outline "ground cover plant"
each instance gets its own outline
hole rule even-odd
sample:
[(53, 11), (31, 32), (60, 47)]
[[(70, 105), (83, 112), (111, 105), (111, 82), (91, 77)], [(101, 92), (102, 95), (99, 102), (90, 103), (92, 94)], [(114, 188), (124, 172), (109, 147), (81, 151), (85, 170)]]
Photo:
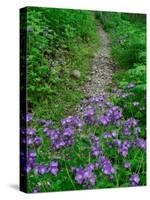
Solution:
[[(145, 29), (145, 15), (102, 12), (78, 11), (60, 9), (38, 8), (28, 8), (27, 29), (27, 50), (28, 83), (27, 87), (28, 95), (28, 111), (22, 118), (27, 125), (27, 129), (21, 128), (21, 144), (27, 144), (26, 155), (21, 148), (21, 157), (26, 156), (26, 163), (22, 162), (21, 166), (27, 175), (27, 192), (44, 192), (91, 189), (124, 187), (135, 186), (142, 186), (146, 185), (146, 52)], [(117, 65), (117, 69), (113, 76), (113, 85), (104, 93), (97, 96), (91, 96), (86, 98), (87, 94), (82, 94), (81, 85), (85, 83), (89, 76), (90, 68), (90, 62), (97, 50), (101, 40), (98, 36), (98, 32), (96, 27), (96, 23), (100, 23), (108, 34), (111, 42), (112, 58)], [(73, 69), (78, 69), (81, 73), (80, 78), (74, 78), (69, 74)], [(74, 112), (74, 108), (79, 104), (80, 113)]]
[[(25, 23), (25, 28), (27, 27), (27, 54), (28, 76), (28, 104), (30, 111), (35, 110), (42, 118), (48, 110), (51, 110), (51, 118), (55, 120), (60, 120), (64, 116), (63, 113), (67, 110), (72, 110), (73, 105), (77, 104), (83, 96), (79, 88), (87, 78), (90, 68), (89, 60), (97, 50), (99, 39), (97, 32), (93, 14), (87, 11), (79, 11), (60, 9), (38, 8), (31, 8), (29, 7), (27, 11), (27, 25)], [(73, 79), (70, 75), (73, 70), (79, 70), (81, 74), (80, 79)]]

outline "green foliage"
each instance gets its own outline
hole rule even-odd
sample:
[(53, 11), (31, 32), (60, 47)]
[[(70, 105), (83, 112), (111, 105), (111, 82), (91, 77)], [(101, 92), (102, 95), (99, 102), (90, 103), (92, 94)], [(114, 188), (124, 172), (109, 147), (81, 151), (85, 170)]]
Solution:
[[(27, 86), (28, 98), (29, 111), (38, 110), (39, 117), (42, 117), (45, 109), (55, 110), (55, 116), (52, 110), (52, 118), (55, 119), (62, 117), (66, 109), (70, 109), (72, 107), (80, 100), (81, 96), (79, 89), (78, 89), (85, 80), (89, 72), (89, 60), (93, 54), (97, 49), (99, 43), (99, 39), (96, 30), (96, 26), (94, 22), (94, 17), (92, 13), (88, 11), (57, 9), (27, 7), (27, 50), (28, 82)], [(70, 75), (71, 71), (75, 69), (79, 70), (81, 73), (81, 77), (77, 80), (72, 79)], [(23, 23), (21, 27), (25, 27)], [(38, 108), (42, 108), (42, 111)]]
[[(135, 63), (139, 63), (146, 64), (146, 55), (145, 51), (146, 47), (146, 30), (145, 21), (144, 19), (145, 15), (139, 15), (119, 13), (115, 13), (97, 12), (97, 17), (101, 22), (105, 30), (108, 31), (112, 42), (112, 54), (113, 58), (118, 64), (118, 66), (128, 69), (133, 67)], [(132, 20), (135, 19), (137, 20)]]
[[(112, 46), (112, 56), (115, 61), (118, 65), (119, 72), (114, 75), (114, 80), (118, 86), (118, 87), (122, 89), (126, 87), (130, 82), (136, 85), (131, 91), (133, 94), (133, 96), (123, 99), (119, 99), (119, 105), (125, 105), (125, 113), (126, 117), (132, 116), (136, 116), (140, 120), (142, 121), (143, 125), (145, 125), (145, 120), (146, 116), (145, 112), (146, 80), (146, 15), (135, 14), (119, 13), (97, 12), (97, 18), (99, 19), (103, 26), (109, 34), (111, 40)], [(142, 110), (140, 110), (134, 106), (133, 107), (134, 102), (138, 102)]]

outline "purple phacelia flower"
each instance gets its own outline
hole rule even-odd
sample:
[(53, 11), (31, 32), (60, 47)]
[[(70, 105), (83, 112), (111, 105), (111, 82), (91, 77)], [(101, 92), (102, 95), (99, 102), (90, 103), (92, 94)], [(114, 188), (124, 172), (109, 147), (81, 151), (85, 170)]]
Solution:
[(35, 135), (35, 129), (33, 128), (27, 128), (26, 131), (27, 135)]
[(42, 138), (38, 136), (34, 138), (34, 144), (37, 146), (41, 145), (42, 141)]
[(44, 126), (47, 127), (53, 125), (53, 121), (51, 120), (47, 120), (49, 121), (45, 121)]
[(26, 140), (27, 145), (33, 145), (34, 141), (32, 137), (27, 137), (27, 142)]
[(38, 175), (39, 169), (38, 165), (36, 163), (33, 165), (34, 175)]
[(39, 188), (37, 187), (36, 187), (32, 189), (32, 193), (36, 193), (40, 192)]
[(48, 167), (48, 171), (52, 173), (54, 175), (56, 175), (58, 172), (58, 162), (54, 161), (50, 162), (50, 163)]
[(111, 138), (111, 137), (110, 133), (106, 132), (105, 133), (104, 131), (103, 136), (104, 139)]
[(26, 122), (30, 122), (32, 120), (33, 116), (31, 113), (27, 113), (26, 116)]
[(110, 165), (108, 164), (105, 165), (103, 165), (102, 170), (102, 171), (105, 175), (109, 175), (115, 172), (114, 168)]
[(74, 129), (70, 127), (68, 127), (64, 129), (62, 133), (64, 137), (65, 136), (70, 136), (74, 134)]
[(117, 134), (116, 133), (115, 131), (111, 131), (110, 133), (106, 132), (103, 133), (103, 137), (104, 139), (111, 138), (115, 138)]
[(123, 128), (123, 133), (122, 131), (123, 135), (125, 135), (130, 136), (131, 134), (131, 133), (128, 127), (124, 127), (126, 128)]
[(33, 128), (27, 128), (26, 131), (27, 135), (35, 135), (35, 129)]
[(94, 164), (90, 163), (84, 168), (89, 170), (92, 171), (94, 170)]
[(130, 118), (125, 121), (124, 122), (124, 126), (128, 127), (129, 128), (136, 127), (138, 123), (136, 119), (132, 118)]
[(130, 148), (131, 146), (131, 142), (127, 140), (125, 140), (122, 145), (124, 147)]
[(45, 134), (49, 137), (50, 137), (51, 132), (49, 128), (45, 127), (47, 128), (43, 128), (45, 129), (43, 130)]
[(27, 164), (26, 167), (26, 171), (28, 174), (31, 170), (32, 169), (31, 164)]
[(110, 108), (114, 107), (112, 106), (114, 105), (110, 102), (105, 102), (105, 105), (109, 107)]
[(105, 98), (104, 95), (100, 95), (99, 97), (98, 95), (98, 100), (100, 101), (104, 101)]
[[(95, 186), (96, 180), (96, 176), (95, 175), (91, 175), (88, 179), (89, 184), (93, 186), (94, 184)], [(89, 186), (89, 188), (90, 188), (90, 187)]]
[(115, 131), (110, 131), (112, 132), (110, 133), (113, 138), (114, 138), (118, 135), (117, 134)]
[(136, 143), (137, 146), (141, 149), (146, 150), (146, 141), (142, 138), (137, 138)]
[(119, 148), (119, 151), (123, 157), (126, 157), (128, 154), (128, 150), (131, 146), (131, 143), (129, 141), (125, 140), (121, 145)]
[(90, 136), (89, 134), (89, 139), (90, 137), (92, 147), (91, 148), (91, 155), (95, 157), (97, 157), (101, 152), (100, 144), (99, 139), (99, 138), (91, 134)]
[(47, 127), (53, 125), (53, 121), (51, 120), (45, 121), (47, 120), (41, 119), (36, 120), (45, 127)]
[(137, 186), (139, 184), (140, 180), (139, 175), (135, 173), (133, 173), (129, 180), (130, 180), (131, 187), (132, 186)]
[(109, 122), (116, 123), (116, 121), (118, 121), (122, 116), (122, 112), (121, 108), (117, 106), (113, 106), (111, 109), (107, 109), (105, 112), (105, 117), (107, 117), (107, 121)]
[(116, 172), (115, 171), (115, 170), (112, 165), (110, 161), (111, 160), (109, 160), (104, 156), (99, 156), (97, 166), (101, 168), (103, 173), (106, 175), (110, 175)]
[(95, 157), (97, 157), (100, 153), (99, 148), (98, 148), (94, 146), (92, 148), (91, 155)]
[(47, 171), (47, 167), (43, 164), (42, 163), (39, 167), (39, 169), (38, 169), (40, 174), (42, 175), (46, 173)]
[(125, 147), (121, 149), (120, 152), (124, 158), (125, 157), (128, 155), (128, 149), (129, 148)]
[(77, 128), (81, 128), (83, 125), (83, 123), (78, 117), (74, 116), (70, 116), (61, 120), (61, 125), (66, 127), (71, 126)]
[(84, 118), (85, 117), (90, 117), (94, 115), (95, 113), (95, 112), (93, 108), (91, 108), (87, 110), (83, 113)]
[(128, 162), (124, 162), (124, 167), (125, 169), (129, 169), (131, 166), (132, 165)]
[(31, 149), (28, 153), (28, 157), (35, 158), (36, 156), (36, 152), (32, 150)]
[(113, 143), (116, 147), (121, 147), (121, 142), (122, 144), (121, 140), (117, 139), (115, 139), (114, 138)]
[(103, 115), (102, 114), (99, 118), (100, 125), (101, 124), (105, 126), (108, 125), (109, 121), (107, 116)]
[(78, 182), (76, 183), (82, 184), (84, 180), (84, 172), (82, 168), (78, 168), (76, 171), (76, 173), (75, 180)]
[(86, 187), (89, 188), (93, 185), (94, 185), (96, 181), (96, 177), (93, 173), (94, 167), (94, 165), (90, 163), (83, 169), (82, 167), (78, 168), (75, 170), (74, 169), (75, 174), (76, 172), (75, 179), (77, 182), (78, 183), (84, 185), (88, 186)]
[(134, 134), (137, 135), (138, 135), (138, 134), (141, 130), (141, 128), (140, 127), (136, 127), (134, 130)]
[(51, 130), (50, 132), (50, 136), (51, 140), (55, 140), (58, 139), (59, 135), (59, 132), (56, 130)]

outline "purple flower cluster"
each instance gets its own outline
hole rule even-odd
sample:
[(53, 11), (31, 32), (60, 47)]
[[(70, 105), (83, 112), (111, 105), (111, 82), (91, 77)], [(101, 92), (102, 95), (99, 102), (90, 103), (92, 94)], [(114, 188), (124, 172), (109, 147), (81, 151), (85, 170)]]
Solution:
[[(117, 97), (121, 98), (122, 99), (127, 99), (127, 97), (131, 96), (135, 96), (134, 95), (132, 92), (128, 92), (128, 93), (123, 91), (120, 89), (113, 89), (112, 91), (116, 96)], [(126, 88), (127, 90), (127, 87)], [(129, 88), (128, 87), (128, 89), (129, 89)]]
[(26, 130), (26, 134), (29, 136), (35, 135), (35, 129), (33, 128), (27, 128)]
[(37, 122), (41, 124), (45, 127), (47, 127), (53, 125), (53, 121), (51, 120), (38, 119)]
[(124, 143), (121, 143), (118, 150), (120, 154), (124, 157), (126, 157), (128, 155), (128, 151), (131, 146), (131, 145), (130, 141), (125, 140), (125, 141), (122, 142)]
[(32, 169), (33, 167), (36, 163), (36, 155), (37, 155), (35, 151), (31, 150), (27, 153), (27, 158), (26, 171), (28, 174)]
[(24, 132), (26, 132), (27, 135), (26, 140), (22, 141), (25, 143), (29, 146), (33, 145), (38, 146), (42, 144), (42, 137), (38, 136), (36, 136), (36, 130), (32, 128), (28, 128), (22, 132), (26, 133)]
[(115, 131), (110, 131), (112, 132), (104, 132), (103, 135), (104, 140), (105, 139), (112, 138), (116, 138), (117, 134)]
[(56, 150), (60, 149), (64, 147), (71, 146), (73, 144), (75, 132), (74, 128), (70, 126), (71, 127), (66, 127), (61, 131), (60, 131), (56, 129), (51, 130), (46, 128), (45, 130), (44, 128), (44, 131), (49, 138), (50, 138), (51, 142), (52, 149)]
[(134, 134), (137, 135), (138, 135), (138, 134), (140, 131), (140, 127), (137, 127), (138, 123), (138, 121), (137, 120), (133, 118), (130, 118), (126, 120), (123, 122), (123, 127), (122, 134), (128, 136), (130, 136), (132, 131), (132, 128), (134, 128)]
[(56, 175), (58, 172), (58, 162), (54, 161), (52, 161), (47, 165), (42, 164), (38, 165), (36, 162), (36, 153), (33, 151), (29, 151), (27, 155), (27, 159), (26, 172), (28, 173), (33, 169), (35, 175), (41, 174), (42, 175), (46, 173), (50, 173), (54, 175)]
[(101, 168), (103, 173), (106, 175), (110, 175), (114, 173), (115, 173), (115, 169), (113, 168), (111, 163), (110, 160), (108, 160), (104, 155), (103, 157), (103, 152), (101, 148), (100, 149), (100, 145), (99, 138), (93, 135), (90, 135), (90, 139), (92, 144), (92, 150), (91, 155), (95, 157), (97, 157), (97, 163), (95, 164), (96, 168)]
[(34, 172), (37, 176), (38, 173), (42, 175), (47, 173), (51, 173), (53, 175), (57, 175), (58, 171), (58, 162), (54, 161), (52, 161), (47, 165), (41, 164), (38, 166), (39, 165), (34, 166)]
[(31, 113), (27, 113), (26, 116), (26, 122), (30, 122), (32, 120), (33, 116)]
[(104, 125), (105, 126), (109, 124), (109, 123), (113, 123), (119, 120), (122, 116), (122, 110), (121, 108), (117, 106), (115, 106), (111, 107), (112, 108), (106, 110), (104, 114), (100, 115), (99, 120), (100, 124)]
[(96, 166), (97, 168), (101, 168), (103, 173), (106, 175), (110, 176), (111, 175), (115, 173), (115, 170), (112, 165), (110, 160), (108, 159), (104, 156), (99, 156), (97, 161)]
[(62, 121), (61, 119), (61, 125), (65, 127), (71, 126), (72, 127), (77, 128), (81, 128), (83, 126), (83, 122), (77, 117), (75, 116), (70, 116), (66, 118), (65, 117)]
[(105, 100), (105, 95), (101, 95), (97, 97), (92, 96), (87, 100), (87, 104), (93, 103), (97, 103), (101, 102)]
[(94, 108), (93, 108), (90, 106), (88, 106), (84, 112), (83, 115), (85, 122), (86, 123), (89, 125), (93, 125), (95, 123), (95, 119), (94, 114), (95, 116), (95, 112)]
[(90, 148), (92, 148), (91, 153), (91, 155), (95, 157), (99, 156), (102, 152), (101, 148), (100, 147), (100, 143), (99, 138), (94, 135), (90, 134), (92, 135), (89, 135), (89, 136), (91, 143), (92, 147)]
[(138, 121), (137, 120), (133, 118), (130, 118), (124, 121), (124, 126), (128, 128), (133, 128), (137, 126), (138, 125)]
[(136, 146), (140, 148), (141, 149), (146, 150), (146, 141), (142, 138), (137, 138), (134, 143), (135, 145)]
[(36, 136), (37, 137), (33, 137), (29, 136), (31, 137), (27, 137), (27, 141), (26, 142), (28, 146), (31, 145), (40, 146), (42, 143), (42, 137)]
[[(120, 163), (124, 169), (124, 173), (127, 174), (129, 169), (132, 171), (132, 163), (129, 159), (132, 154), (129, 150), (132, 148), (137, 148), (144, 152), (146, 149), (146, 140), (139, 137), (142, 135), (143, 127), (142, 128), (142, 132), (139, 126), (140, 121), (132, 117), (127, 119), (128, 113), (123, 116), (122, 108), (106, 100), (106, 97), (102, 95), (98, 97), (91, 97), (83, 102), (85, 104), (82, 109), (82, 117), (72, 116), (62, 119), (59, 128), (53, 126), (54, 122), (50, 120), (38, 119), (37, 121), (42, 127), (45, 134), (50, 140), (50, 150), (52, 154), (54, 153), (61, 155), (62, 152), (65, 153), (65, 157), (72, 159), (68, 154), (69, 147), (73, 145), (75, 141), (79, 141), (78, 146), (81, 145), (81, 149), (77, 148), (75, 151), (85, 150), (86, 154), (85, 159), (87, 159), (87, 151), (89, 149), (86, 144), (90, 142), (89, 164), (78, 168), (72, 168), (72, 172), (74, 175), (76, 183), (77, 183), (87, 188), (90, 188), (95, 185), (97, 176), (94, 172), (100, 171), (103, 176), (109, 180), (113, 180), (115, 176), (118, 176), (119, 171), (117, 167)], [(21, 132), (25, 137), (23, 142), (27, 142), (28, 147), (27, 160), (27, 164), (25, 167), (26, 173), (32, 172), (36, 175), (43, 175), (49, 173), (55, 176), (59, 172), (58, 162), (54, 160), (49, 163), (45, 164), (43, 162), (38, 164), (36, 161), (36, 154), (35, 150), (32, 150), (33, 145), (38, 148), (42, 143), (42, 138), (37, 134), (42, 130), (28, 127), (26, 130), (22, 129)], [(133, 173), (128, 182), (133, 186), (138, 185), (140, 181), (139, 174)], [(121, 98), (126, 98), (133, 93), (127, 93), (120, 90), (113, 90), (121, 99), (121, 101), (125, 101)], [(29, 122), (33, 120), (33, 115), (29, 113), (26, 116), (26, 121)], [(134, 101), (131, 105), (134, 106), (138, 106), (139, 104), (133, 97)], [(129, 89), (134, 87), (134, 84), (130, 84), (124, 89)], [(38, 192), (40, 188), (34, 187), (32, 192)], [(118, 165), (113, 165), (116, 160), (116, 155), (119, 161)], [(79, 131), (81, 137), (75, 137)], [(75, 152), (75, 155), (79, 155), (81, 152)], [(85, 144), (84, 149), (82, 146), (83, 142)], [(65, 152), (64, 150), (64, 148), (68, 148)], [(93, 132), (95, 134), (88, 134)], [(73, 153), (74, 149), (71, 149)]]
[(108, 125), (109, 121), (109, 118), (107, 116), (103, 115), (102, 114), (99, 118), (100, 125), (101, 124), (105, 126)]
[(61, 121), (62, 130), (54, 129), (49, 129), (47, 126), (44, 130), (45, 134), (50, 138), (51, 142), (52, 149), (56, 150), (60, 149), (64, 147), (67, 147), (72, 145), (74, 141), (75, 131), (77, 128), (81, 128), (83, 125), (83, 123), (78, 117), (74, 116), (70, 116), (62, 120)]
[(137, 186), (139, 184), (140, 180), (139, 176), (137, 175), (139, 174), (133, 173), (129, 180), (130, 180), (131, 187), (132, 186)]
[(134, 131), (134, 135), (138, 136), (139, 132), (140, 134), (141, 128), (139, 127), (135, 127)]
[(32, 189), (32, 193), (36, 193), (40, 192), (39, 188), (38, 187), (35, 187)]
[(78, 184), (81, 184), (87, 187), (88, 188), (89, 188), (94, 185), (95, 185), (96, 179), (96, 177), (93, 172), (94, 168), (94, 165), (90, 163), (91, 164), (89, 164), (83, 169), (82, 167), (73, 169), (73, 171), (75, 174), (75, 179)]
[(131, 166), (132, 165), (128, 162), (124, 162), (124, 167), (125, 169), (129, 169)]

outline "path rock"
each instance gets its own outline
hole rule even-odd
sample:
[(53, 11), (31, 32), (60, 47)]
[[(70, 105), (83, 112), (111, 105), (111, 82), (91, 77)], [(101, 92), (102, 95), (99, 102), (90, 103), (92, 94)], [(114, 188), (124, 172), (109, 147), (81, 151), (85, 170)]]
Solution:
[(74, 70), (71, 72), (71, 76), (78, 79), (79, 77), (80, 79), (81, 74), (79, 70)]

